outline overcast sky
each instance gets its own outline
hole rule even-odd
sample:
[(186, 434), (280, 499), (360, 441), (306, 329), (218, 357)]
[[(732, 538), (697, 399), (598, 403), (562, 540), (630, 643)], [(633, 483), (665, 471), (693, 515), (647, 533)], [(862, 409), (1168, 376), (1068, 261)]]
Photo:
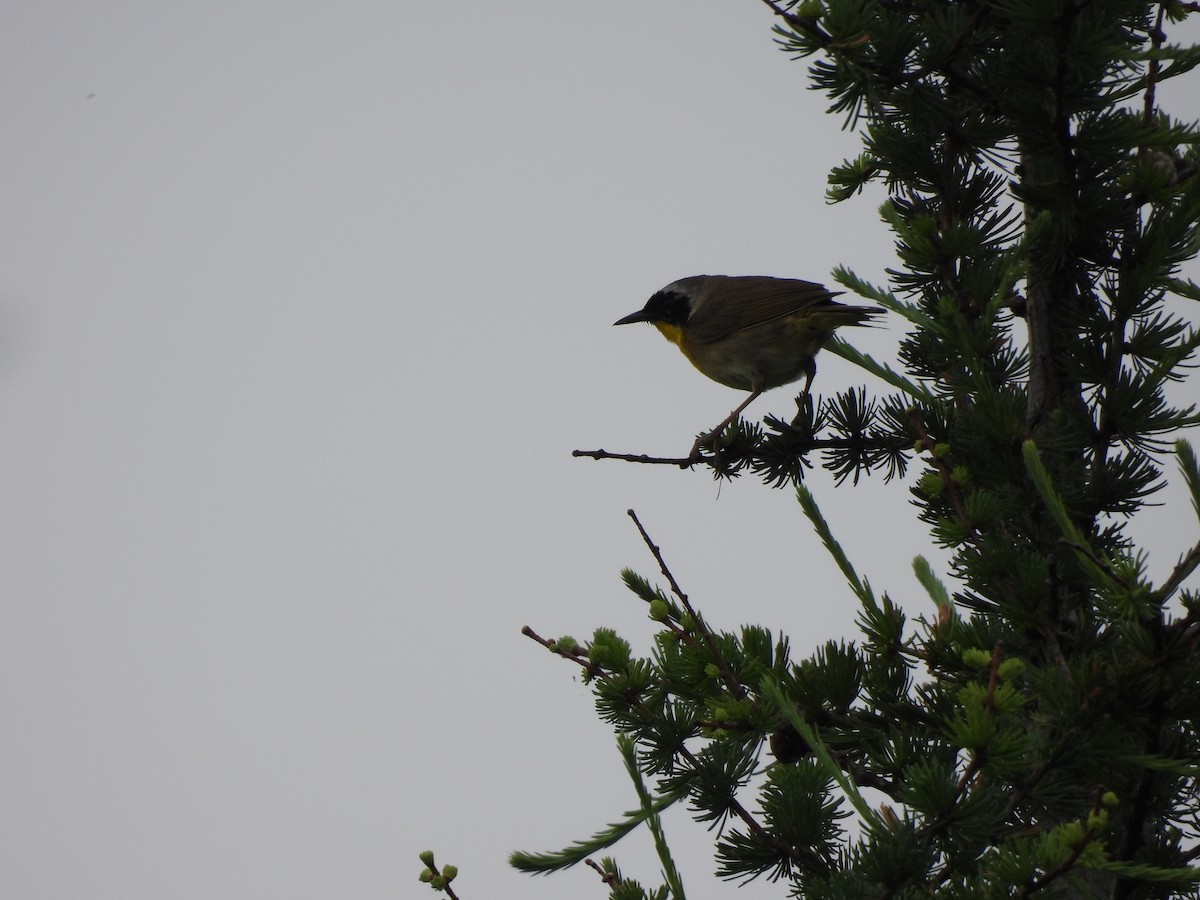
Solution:
[[(718, 628), (759, 621), (790, 633), (797, 656), (854, 630), (855, 605), (789, 492), (744, 480), (718, 488), (705, 474), (570, 458), (575, 447), (680, 455), (743, 396), (702, 378), (649, 327), (610, 328), (665, 283), (699, 272), (828, 278), (839, 263), (883, 283), (893, 243), (875, 215), (882, 194), (829, 208), (823, 201), (825, 171), (858, 148), (772, 39), (770, 14), (758, 0), (619, 0), (596, 5), (528, 0), (479, 5), (421, 2), (41, 2), (7, 9), (0, 53), (0, 539), (0, 896), (15, 898), (384, 898), (424, 896), (416, 853), (428, 847), (459, 867), (464, 898), (603, 896), (589, 869), (535, 881), (506, 867), (509, 851), (553, 849), (588, 835), (636, 804), (610, 735), (573, 670), (518, 633), (526, 623), (549, 637), (612, 625), (644, 650), (654, 629), (617, 577), (624, 565), (658, 576), (624, 510), (635, 507), (695, 602)], [(938, 561), (901, 485), (836, 486), (821, 472), (809, 484), (861, 571), (916, 616), (932, 609), (908, 569), (917, 552)], [(1185, 502), (1150, 514), (1135, 532), (1153, 541), (1152, 570), (1165, 572), (1196, 533)], [(713, 896), (710, 834), (678, 815), (669, 830), (693, 893)], [(817, 393), (874, 382), (831, 355), (821, 359)], [(617, 851), (633, 876), (655, 884), (658, 869), (642, 838)], [(852, 336), (862, 348), (888, 359), (903, 333), (897, 326)], [(750, 412), (791, 414), (790, 392), (762, 397)]]

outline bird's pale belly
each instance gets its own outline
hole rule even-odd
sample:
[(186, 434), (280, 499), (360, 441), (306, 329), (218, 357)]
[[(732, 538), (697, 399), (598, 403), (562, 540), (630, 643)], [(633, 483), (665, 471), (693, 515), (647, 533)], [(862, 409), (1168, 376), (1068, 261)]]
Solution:
[(697, 369), (710, 378), (729, 387), (742, 390), (769, 389), (797, 381), (814, 369), (813, 357), (832, 333), (832, 329), (814, 327), (812, 322), (791, 322), (783, 320), (743, 330), (718, 342), (695, 345), (684, 338), (679, 347)]

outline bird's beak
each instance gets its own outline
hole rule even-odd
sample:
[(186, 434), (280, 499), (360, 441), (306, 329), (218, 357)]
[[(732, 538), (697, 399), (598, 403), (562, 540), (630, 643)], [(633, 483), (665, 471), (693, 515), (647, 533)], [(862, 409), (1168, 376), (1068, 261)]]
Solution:
[(646, 322), (651, 320), (646, 316), (646, 311), (643, 309), (626, 316), (613, 323), (614, 326), (634, 323), (639, 322)]

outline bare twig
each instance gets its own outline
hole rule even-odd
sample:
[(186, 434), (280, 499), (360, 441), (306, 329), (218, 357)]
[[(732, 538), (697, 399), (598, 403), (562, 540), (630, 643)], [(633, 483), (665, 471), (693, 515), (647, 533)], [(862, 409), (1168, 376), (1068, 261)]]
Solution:
[(1000, 663), (1003, 657), (1003, 642), (998, 640), (995, 645), (989, 667), (989, 678), (986, 697), (986, 703), (989, 710), (994, 711), (995, 707), (995, 691), (998, 684), (998, 672)]
[(654, 457), (644, 454), (630, 454), (610, 452), (602, 449), (595, 450), (572, 450), (572, 456), (578, 458), (583, 457), (597, 459), (614, 459), (645, 464), (672, 465), (682, 468), (689, 468), (699, 462), (698, 458), (691, 457), (683, 458), (672, 458)]
[(663, 559), (660, 548), (653, 542), (632, 508), (626, 511), (635, 524), (643, 540), (660, 566), (661, 572), (667, 579), (673, 592), (678, 598), (699, 632), (707, 648), (717, 665), (729, 691), (741, 700), (747, 693), (723, 656), (710, 629), (691, 605), (687, 596), (680, 587)]
[(604, 670), (589, 659), (583, 649), (577, 645), (568, 648), (561, 646), (557, 640), (541, 638), (530, 626), (524, 626), (521, 630), (522, 634), (534, 640), (550, 651), (581, 666), (586, 672), (589, 677), (598, 677), (604, 675)]
[(619, 877), (614, 873), (607, 872), (598, 864), (590, 858), (586, 858), (585, 863), (600, 875), (602, 883), (610, 887), (618, 887), (622, 883)]
[[(571, 455), (577, 458), (610, 459), (655, 465), (671, 465), (686, 469), (702, 463), (712, 463), (719, 459), (718, 455), (708, 456), (698, 453), (685, 457), (658, 457), (645, 454), (635, 454), (614, 452), (601, 449), (594, 450), (574, 450)], [(836, 449), (891, 449), (893, 445), (889, 441), (839, 437), (837, 438), (810, 438), (797, 442), (798, 455), (815, 450)]]
[[(1143, 124), (1148, 127), (1152, 124), (1156, 106), (1156, 86), (1160, 79), (1161, 63), (1155, 54), (1151, 54), (1147, 70), (1143, 110)], [(1150, 39), (1152, 49), (1156, 50), (1160, 49), (1166, 37), (1163, 27), (1166, 3), (1159, 3), (1155, 23), (1148, 35)]]

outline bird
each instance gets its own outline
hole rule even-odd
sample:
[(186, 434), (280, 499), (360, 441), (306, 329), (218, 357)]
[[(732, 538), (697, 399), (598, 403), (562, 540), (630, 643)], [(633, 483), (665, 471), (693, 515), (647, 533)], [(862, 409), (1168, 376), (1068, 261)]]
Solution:
[(702, 447), (716, 445), (717, 438), (762, 392), (805, 378), (802, 396), (807, 396), (816, 370), (814, 357), (839, 327), (868, 325), (882, 310), (875, 307), (846, 305), (833, 299), (843, 293), (811, 281), (765, 276), (697, 275), (676, 280), (652, 295), (643, 308), (616, 321), (613, 326), (642, 322), (653, 324), (705, 376), (728, 387), (751, 392), (717, 427), (698, 436), (689, 458), (695, 458)]

